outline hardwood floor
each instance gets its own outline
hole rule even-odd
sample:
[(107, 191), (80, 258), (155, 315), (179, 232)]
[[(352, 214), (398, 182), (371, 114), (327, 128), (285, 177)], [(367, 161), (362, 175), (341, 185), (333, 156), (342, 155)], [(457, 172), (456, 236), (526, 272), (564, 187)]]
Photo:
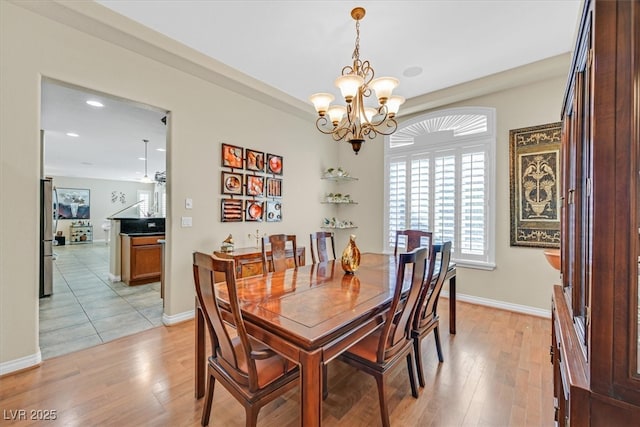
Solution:
[[(0, 378), (0, 426), (44, 425), (51, 426), (199, 426), (203, 400), (194, 399), (194, 321), (171, 327), (159, 327), (84, 350), (44, 361), (41, 367)], [(387, 398), (393, 426), (553, 426), (552, 370), (549, 357), (550, 320), (464, 303), (458, 303), (457, 335), (449, 335), (447, 301), (440, 303), (441, 337), (445, 361), (439, 365), (433, 338), (424, 340), (422, 351), (424, 355), (426, 387), (420, 390), (420, 399), (412, 399), (405, 366), (398, 366), (390, 378)], [(381, 425), (375, 380), (338, 361), (329, 365), (329, 395), (323, 406), (323, 426), (371, 427)], [(260, 413), (258, 425), (266, 427), (297, 427), (299, 422), (299, 395), (297, 388), (283, 397), (265, 406)], [(222, 386), (216, 386), (210, 426), (244, 426), (244, 409)], [(56, 419), (52, 421), (34, 421), (31, 415), (44, 415), (48, 411), (56, 410)], [(22, 413), (23, 409), (26, 419), (17, 420)]]

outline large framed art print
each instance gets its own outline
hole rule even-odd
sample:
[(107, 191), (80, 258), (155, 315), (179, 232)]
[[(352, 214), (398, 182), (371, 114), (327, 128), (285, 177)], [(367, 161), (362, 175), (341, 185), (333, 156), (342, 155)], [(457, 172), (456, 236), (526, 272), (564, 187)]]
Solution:
[(560, 199), (559, 195), (560, 173), (560, 164), (561, 122), (510, 130), (510, 177), (511, 225), (510, 242), (511, 246), (521, 246), (551, 248), (558, 248), (560, 244)]

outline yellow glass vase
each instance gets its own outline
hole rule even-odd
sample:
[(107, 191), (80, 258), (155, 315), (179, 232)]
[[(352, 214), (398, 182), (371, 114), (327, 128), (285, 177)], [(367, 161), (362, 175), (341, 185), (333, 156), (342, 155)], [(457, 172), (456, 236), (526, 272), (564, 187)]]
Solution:
[(352, 234), (348, 243), (342, 254), (341, 262), (343, 270), (347, 273), (352, 274), (356, 272), (359, 267), (360, 263), (360, 251), (355, 242), (356, 236)]

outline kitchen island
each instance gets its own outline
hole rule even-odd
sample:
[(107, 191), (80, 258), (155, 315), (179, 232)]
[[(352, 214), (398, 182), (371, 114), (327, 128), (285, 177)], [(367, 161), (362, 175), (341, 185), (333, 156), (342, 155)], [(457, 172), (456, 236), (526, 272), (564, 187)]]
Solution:
[(162, 258), (162, 246), (160, 241), (164, 241), (165, 236), (164, 233), (135, 233), (127, 234), (121, 233), (121, 280), (128, 285), (137, 285), (160, 281), (161, 279), (163, 267)]

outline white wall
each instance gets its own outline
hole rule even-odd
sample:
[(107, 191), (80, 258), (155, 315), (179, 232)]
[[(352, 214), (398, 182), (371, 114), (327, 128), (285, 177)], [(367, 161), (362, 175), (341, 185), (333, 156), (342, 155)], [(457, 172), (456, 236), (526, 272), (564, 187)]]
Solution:
[[(153, 194), (154, 188), (154, 184), (150, 184), (127, 181), (120, 181), (99, 179), (53, 176), (53, 184), (58, 188), (77, 188), (90, 190), (90, 217), (89, 221), (93, 227), (93, 237), (94, 241), (105, 241), (105, 235), (101, 227), (103, 222), (108, 216), (129, 205), (135, 203), (138, 191), (147, 191)], [(70, 234), (69, 230), (72, 220), (59, 220), (57, 230), (62, 231), (68, 242)], [(126, 201), (123, 204), (119, 198), (115, 201), (112, 201), (112, 191), (118, 194), (123, 193)], [(137, 215), (137, 210), (133, 208), (128, 212), (135, 218)]]
[[(238, 246), (252, 245), (247, 233), (256, 231), (256, 223), (220, 223), (220, 143), (224, 142), (284, 155), (283, 222), (258, 224), (261, 233), (296, 233), (300, 242), (307, 242), (309, 233), (318, 229), (323, 217), (329, 214), (330, 208), (318, 203), (324, 190), (319, 178), (322, 170), (336, 163), (337, 145), (315, 130), (311, 108), (308, 116), (294, 115), (275, 108), (227, 89), (208, 80), (205, 71), (206, 60), (191, 51), (181, 52), (190, 58), (187, 65), (201, 74), (197, 77), (131, 50), (135, 45), (126, 39), (122, 47), (68, 26), (83, 25), (91, 16), (98, 20), (86, 24), (87, 31), (97, 31), (109, 38), (114, 29), (99, 24), (104, 17), (112, 25), (140, 35), (140, 27), (111, 14), (96, 3), (78, 2), (62, 5), (51, 2), (12, 3), (3, 0), (0, 4), (0, 91), (2, 95), (0, 102), (0, 228), (0, 367), (4, 372), (39, 363), (38, 336), (38, 253), (40, 88), (42, 76), (155, 106), (171, 112), (168, 126), (167, 175), (168, 202), (166, 271), (167, 277), (165, 315), (171, 317), (193, 310), (193, 287), (191, 255), (194, 250), (213, 251), (232, 232)], [(163, 48), (172, 45), (170, 41), (144, 31), (142, 36)], [(192, 216), (193, 228), (180, 228), (180, 216)], [(193, 199), (193, 209), (185, 210), (185, 198)], [(167, 55), (160, 49), (148, 48), (149, 54)], [(255, 91), (257, 99), (270, 99)], [(55, 16), (56, 21), (45, 17), (40, 13)], [(67, 26), (56, 20), (70, 21)], [(21, 6), (35, 8), (36, 13)]]

